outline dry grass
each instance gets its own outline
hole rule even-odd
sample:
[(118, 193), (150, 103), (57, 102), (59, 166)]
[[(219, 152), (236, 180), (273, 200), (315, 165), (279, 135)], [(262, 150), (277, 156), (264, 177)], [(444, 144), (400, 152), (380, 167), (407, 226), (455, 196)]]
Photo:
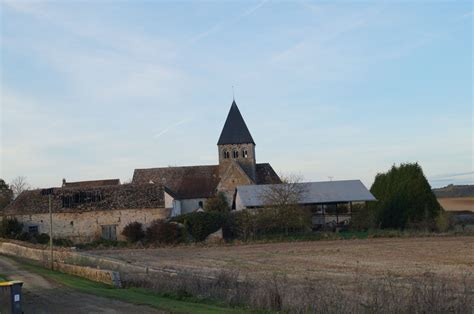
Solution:
[(125, 285), (145, 287), (158, 291), (221, 300), (230, 305), (244, 305), (256, 308), (297, 313), (381, 312), (394, 313), (416, 312), (433, 313), (449, 312), (462, 313), (472, 312), (474, 304), (474, 237), (465, 236), (461, 237), (397, 238), (383, 238), (360, 240), (344, 240), (216, 246), (209, 247), (196, 245), (142, 250), (121, 250), (91, 251), (90, 253), (114, 257), (133, 263), (159, 269), (164, 268), (180, 270), (170, 279), (169, 275), (157, 272), (139, 275), (133, 274), (122, 276)]
[(448, 313), (470, 313), (474, 308), (474, 288), (467, 278), (457, 284), (429, 273), (421, 278), (407, 280), (402, 280), (389, 274), (378, 280), (362, 278), (356, 281), (357, 293), (330, 281), (312, 281), (308, 280), (296, 283), (289, 280), (285, 276), (273, 275), (257, 279), (251, 278), (240, 279), (239, 273), (234, 272), (221, 272), (214, 280), (204, 279), (189, 273), (171, 277), (161, 274), (153, 274), (139, 278), (135, 276), (124, 279), (124, 284), (129, 287), (145, 287), (161, 293), (168, 293), (177, 296), (189, 297), (193, 296), (198, 298), (220, 300), (229, 305), (289, 313)]
[(445, 210), (450, 211), (474, 211), (474, 197), (457, 197), (455, 198), (438, 198), (438, 201)]
[(90, 253), (116, 258), (136, 264), (157, 268), (167, 268), (200, 273), (217, 273), (221, 271), (238, 271), (240, 275), (264, 276), (270, 273), (282, 274), (293, 280), (312, 279), (328, 279), (343, 283), (352, 282), (356, 276), (376, 277), (385, 275), (389, 269), (394, 276), (405, 278), (422, 277), (426, 272), (431, 272), (438, 276), (460, 280), (465, 273), (474, 272), (474, 236), (458, 237), (396, 238), (381, 238), (361, 240), (341, 240), (237, 245), (221, 246), (182, 246), (171, 248), (164, 248), (136, 250), (125, 249), (97, 251), (91, 251)]

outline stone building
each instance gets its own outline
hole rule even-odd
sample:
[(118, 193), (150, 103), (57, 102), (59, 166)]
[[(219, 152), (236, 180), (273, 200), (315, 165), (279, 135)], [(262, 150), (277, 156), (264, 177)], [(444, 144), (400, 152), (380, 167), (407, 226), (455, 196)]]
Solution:
[[(255, 143), (234, 100), (232, 104), (217, 144), (218, 148), (219, 164), (215, 165), (135, 169), (131, 184), (123, 184), (117, 179), (71, 182), (67, 182), (64, 178), (61, 187), (52, 188), (53, 233), (55, 237), (67, 238), (76, 242), (87, 242), (101, 237), (109, 239), (123, 239), (121, 232), (128, 223), (138, 221), (147, 226), (151, 221), (194, 211), (204, 206), (207, 199), (215, 196), (219, 192), (225, 193), (229, 204), (233, 204), (236, 186), (250, 184), (254, 185), (280, 183), (280, 179), (269, 163), (256, 163)], [(32, 233), (49, 233), (49, 214), (48, 197), (40, 190), (24, 191), (16, 200), (5, 208), (4, 217), (15, 217), (24, 224), (25, 231)]]
[(162, 184), (165, 188), (165, 205), (172, 210), (172, 215), (177, 215), (194, 211), (203, 207), (207, 199), (213, 197), (219, 192), (224, 192), (230, 205), (232, 206), (236, 187), (240, 185), (254, 185), (280, 183), (280, 179), (269, 163), (256, 163), (255, 143), (235, 101), (233, 101), (217, 144), (219, 165), (156, 168), (142, 169), (135, 169), (132, 182), (136, 184)]
[[(66, 238), (76, 243), (89, 242), (101, 238), (113, 240), (124, 240), (121, 232), (128, 223), (138, 221), (146, 225), (156, 219), (163, 219), (169, 217), (170, 211), (164, 207), (163, 189), (162, 185), (136, 184), (108, 185), (108, 181), (82, 181), (70, 186), (65, 186), (51, 189), (51, 201), (53, 217), (53, 234), (55, 238)], [(5, 217), (14, 217), (24, 224), (24, 231), (31, 233), (50, 233), (49, 196), (39, 189), (22, 192), (4, 211)]]

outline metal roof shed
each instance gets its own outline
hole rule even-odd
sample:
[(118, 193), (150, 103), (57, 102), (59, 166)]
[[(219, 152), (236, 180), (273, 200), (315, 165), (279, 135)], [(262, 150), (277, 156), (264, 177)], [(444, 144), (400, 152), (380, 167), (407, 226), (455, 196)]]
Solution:
[[(360, 180), (345, 180), (341, 181), (333, 181), (315, 182), (299, 183), (303, 192), (299, 204), (312, 204), (335, 203), (352, 202), (375, 201), (375, 198)], [(264, 204), (264, 195), (270, 191), (272, 185), (246, 185), (237, 187), (235, 203), (237, 210), (248, 208), (262, 207), (269, 204)], [(284, 183), (278, 186), (284, 186)]]

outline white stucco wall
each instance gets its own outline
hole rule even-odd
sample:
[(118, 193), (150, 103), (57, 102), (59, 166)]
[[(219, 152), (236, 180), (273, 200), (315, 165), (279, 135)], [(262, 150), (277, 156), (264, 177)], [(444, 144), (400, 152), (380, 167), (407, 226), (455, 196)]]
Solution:
[(181, 201), (179, 200), (174, 199), (171, 195), (166, 192), (164, 194), (165, 204), (165, 208), (170, 209), (171, 209), (171, 217), (174, 217), (182, 214), (181, 207)]
[(185, 199), (181, 200), (181, 213), (184, 214), (192, 212), (199, 208), (199, 202), (202, 202), (204, 207), (204, 203), (205, 204), (207, 199), (205, 198), (199, 198), (195, 199)]
[(245, 207), (242, 203), (239, 193), (237, 191), (235, 198), (235, 210), (240, 210), (245, 209)]

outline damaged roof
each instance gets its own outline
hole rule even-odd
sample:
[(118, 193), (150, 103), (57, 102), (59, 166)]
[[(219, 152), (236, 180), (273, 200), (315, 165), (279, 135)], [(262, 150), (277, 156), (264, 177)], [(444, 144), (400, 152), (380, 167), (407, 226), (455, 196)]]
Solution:
[[(122, 185), (80, 188), (74, 187), (52, 188), (52, 206), (53, 212), (78, 212), (108, 210), (125, 209), (139, 209), (164, 208), (164, 195), (162, 185), (141, 184), (124, 184)], [(49, 212), (48, 201), (48, 195), (43, 195), (41, 189), (27, 190), (22, 193), (9, 205), (3, 210), (6, 215), (45, 213)]]
[(63, 187), (95, 187), (113, 185), (120, 185), (120, 180), (118, 179), (112, 179), (92, 180), (86, 181), (68, 182), (67, 183), (65, 179), (63, 179)]

